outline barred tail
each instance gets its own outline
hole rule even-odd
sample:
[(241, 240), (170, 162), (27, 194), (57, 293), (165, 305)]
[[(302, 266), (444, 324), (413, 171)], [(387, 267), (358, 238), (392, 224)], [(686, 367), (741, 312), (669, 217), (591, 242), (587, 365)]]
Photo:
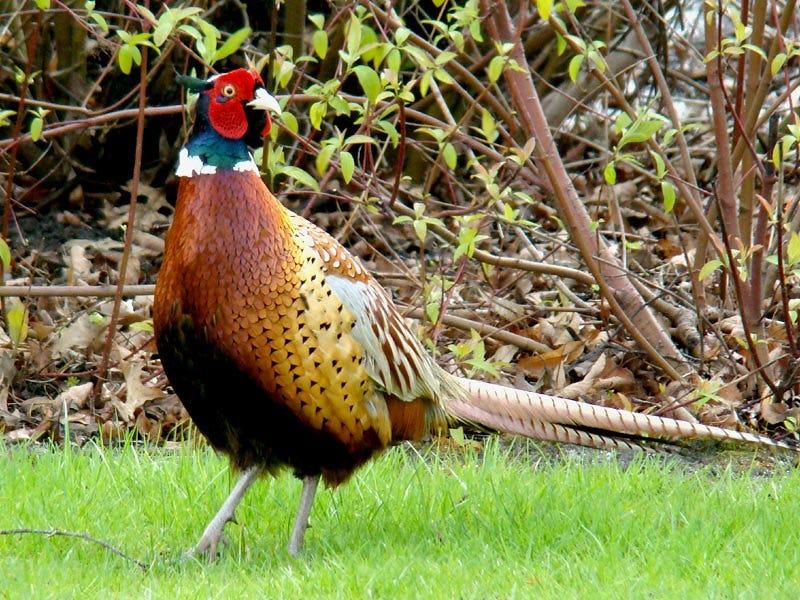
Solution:
[(643, 450), (642, 446), (624, 439), (611, 437), (578, 429), (557, 423), (522, 418), (505, 414), (496, 414), (464, 401), (460, 400), (456, 400), (447, 405), (453, 415), (459, 419), (508, 433), (527, 437), (538, 440), (574, 444), (593, 448), (608, 449)]
[[(629, 448), (636, 445), (597, 432), (672, 439), (705, 438), (746, 442), (760, 445), (793, 449), (791, 445), (770, 438), (766, 436), (606, 407), (576, 401), (458, 377), (457, 382), (466, 392), (466, 396), (451, 400), (446, 406), (455, 417), (482, 424), (489, 427), (538, 439), (572, 443), (593, 447), (618, 447)], [(589, 428), (595, 432), (583, 432), (582, 428)]]

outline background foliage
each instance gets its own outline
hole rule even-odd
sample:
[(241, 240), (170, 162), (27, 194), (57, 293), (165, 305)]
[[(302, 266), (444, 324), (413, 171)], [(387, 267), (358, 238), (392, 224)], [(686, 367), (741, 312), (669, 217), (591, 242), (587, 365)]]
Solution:
[[(164, 436), (186, 418), (179, 404), (168, 395), (149, 332), (150, 289), (66, 290), (65, 285), (151, 284), (155, 279), (175, 191), (173, 166), (189, 123), (175, 73), (209, 74), (254, 62), (285, 109), (279, 125), (256, 156), (272, 189), (285, 203), (330, 231), (361, 257), (410, 315), (420, 320), (420, 333), (448, 367), (483, 377), (527, 377), (543, 391), (631, 408), (672, 410), (684, 416), (734, 427), (739, 422), (791, 435), (796, 427), (798, 238), (795, 90), (798, 85), (795, 2), (614, 2), (397, 2), (329, 2), (248, 3), (190, 1), (183, 3), (41, 1), (1, 2), (0, 165), (5, 203), (0, 250), (5, 279), (5, 321), (0, 377), (0, 426), (11, 439), (118, 436), (132, 428), (142, 436)], [(42, 296), (30, 285), (58, 286), (55, 296)]]

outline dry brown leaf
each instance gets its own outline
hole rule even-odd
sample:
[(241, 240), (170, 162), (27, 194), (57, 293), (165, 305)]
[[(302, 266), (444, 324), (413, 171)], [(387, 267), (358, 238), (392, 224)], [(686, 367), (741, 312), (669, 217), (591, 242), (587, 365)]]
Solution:
[(3, 437), (5, 441), (13, 443), (17, 442), (28, 441), (32, 439), (32, 434), (33, 430), (26, 428), (19, 428), (4, 433)]
[(135, 423), (135, 412), (147, 401), (161, 398), (164, 394), (162, 390), (153, 387), (147, 386), (141, 382), (141, 378), (143, 366), (140, 362), (132, 361), (120, 360), (120, 367), (124, 375), (126, 384), (126, 397), (124, 403), (116, 398), (112, 398), (111, 402), (124, 422), (129, 423)]
[(55, 358), (59, 358), (65, 356), (68, 351), (75, 350), (81, 351), (85, 353), (89, 350), (95, 348), (97, 343), (101, 341), (101, 337), (102, 333), (105, 329), (105, 325), (92, 320), (88, 314), (83, 314), (72, 323), (58, 333), (58, 337), (52, 347), (52, 353)]
[(528, 308), (510, 299), (494, 296), (487, 297), (486, 293), (481, 295), (490, 303), (490, 309), (492, 313), (498, 316), (505, 321), (512, 322), (516, 321), (527, 314)]
[(781, 402), (773, 402), (768, 398), (764, 398), (760, 404), (760, 413), (763, 420), (770, 424), (778, 424), (784, 422), (787, 416), (787, 405)]
[(523, 369), (534, 376), (540, 377), (545, 370), (551, 370), (565, 362), (572, 362), (583, 354), (584, 346), (583, 342), (573, 340), (553, 350), (535, 356), (525, 357), (519, 360), (517, 364), (519, 368)]
[(597, 383), (601, 389), (614, 389), (618, 391), (635, 387), (637, 382), (632, 372), (626, 368), (618, 366), (613, 359), (609, 359), (605, 367), (599, 377)]
[(126, 392), (126, 403), (138, 407), (142, 405), (147, 401), (161, 398), (164, 394), (162, 390), (158, 388), (148, 386), (142, 383), (141, 377), (143, 365), (138, 363), (130, 364), (123, 363), (121, 365), (125, 378), (127, 391)]
[(492, 356), (491, 362), (496, 363), (504, 363), (508, 364), (512, 362), (514, 358), (519, 351), (519, 348), (515, 345), (511, 344), (507, 344), (499, 347)]
[(136, 229), (135, 228), (133, 235), (133, 242), (141, 249), (138, 255), (145, 257), (160, 256), (164, 250), (164, 239), (158, 236)]
[(596, 193), (596, 201), (601, 202), (605, 204), (614, 200), (621, 205), (628, 204), (639, 195), (640, 191), (639, 183), (635, 180), (629, 180), (612, 185), (605, 185), (599, 186), (595, 189)]
[(68, 407), (79, 410), (85, 407), (94, 387), (91, 381), (86, 383), (71, 386), (64, 391), (57, 395), (55, 401), (62, 404), (66, 403)]
[(4, 349), (0, 355), (0, 411), (8, 412), (8, 398), (10, 389), (17, 371), (13, 352), (9, 349)]
[(67, 253), (64, 257), (64, 262), (68, 268), (67, 275), (67, 281), (68, 285), (75, 285), (89, 283), (94, 283), (91, 280), (92, 262), (86, 257), (86, 248), (80, 244), (75, 244), (68, 247), (64, 246)]
[(567, 398), (574, 399), (588, 394), (594, 390), (596, 382), (606, 367), (607, 359), (605, 354), (600, 354), (597, 360), (583, 379), (580, 381), (564, 387), (559, 390), (559, 395)]
[(683, 249), (670, 238), (662, 238), (657, 241), (655, 245), (656, 250), (663, 258), (668, 260), (679, 255), (683, 255)]

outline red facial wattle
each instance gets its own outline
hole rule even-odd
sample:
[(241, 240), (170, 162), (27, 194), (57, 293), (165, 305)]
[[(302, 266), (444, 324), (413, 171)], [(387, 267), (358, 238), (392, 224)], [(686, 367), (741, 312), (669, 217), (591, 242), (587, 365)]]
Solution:
[(265, 114), (266, 118), (265, 123), (260, 135), (261, 135), (262, 138), (267, 136), (270, 133), (272, 124), (271, 120), (271, 116), (267, 113)]
[(248, 124), (243, 105), (253, 99), (255, 84), (261, 81), (259, 76), (255, 72), (244, 69), (238, 69), (218, 77), (213, 82), (213, 88), (203, 93), (210, 95), (210, 100), (208, 113), (211, 124), (218, 133), (224, 137), (231, 139), (240, 139), (247, 133)]

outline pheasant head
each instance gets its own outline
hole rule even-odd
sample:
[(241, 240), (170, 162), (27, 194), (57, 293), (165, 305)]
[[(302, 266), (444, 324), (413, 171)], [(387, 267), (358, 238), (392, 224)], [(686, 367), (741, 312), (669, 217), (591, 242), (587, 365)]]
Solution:
[(212, 174), (218, 169), (257, 170), (247, 147), (258, 145), (261, 138), (269, 133), (272, 124), (270, 112), (280, 114), (281, 110), (277, 100), (267, 92), (258, 73), (252, 69), (238, 69), (203, 80), (184, 76), (178, 76), (178, 82), (199, 95), (196, 108), (196, 118), (192, 134), (185, 148), (181, 150), (177, 175), (187, 177), (197, 174)]

